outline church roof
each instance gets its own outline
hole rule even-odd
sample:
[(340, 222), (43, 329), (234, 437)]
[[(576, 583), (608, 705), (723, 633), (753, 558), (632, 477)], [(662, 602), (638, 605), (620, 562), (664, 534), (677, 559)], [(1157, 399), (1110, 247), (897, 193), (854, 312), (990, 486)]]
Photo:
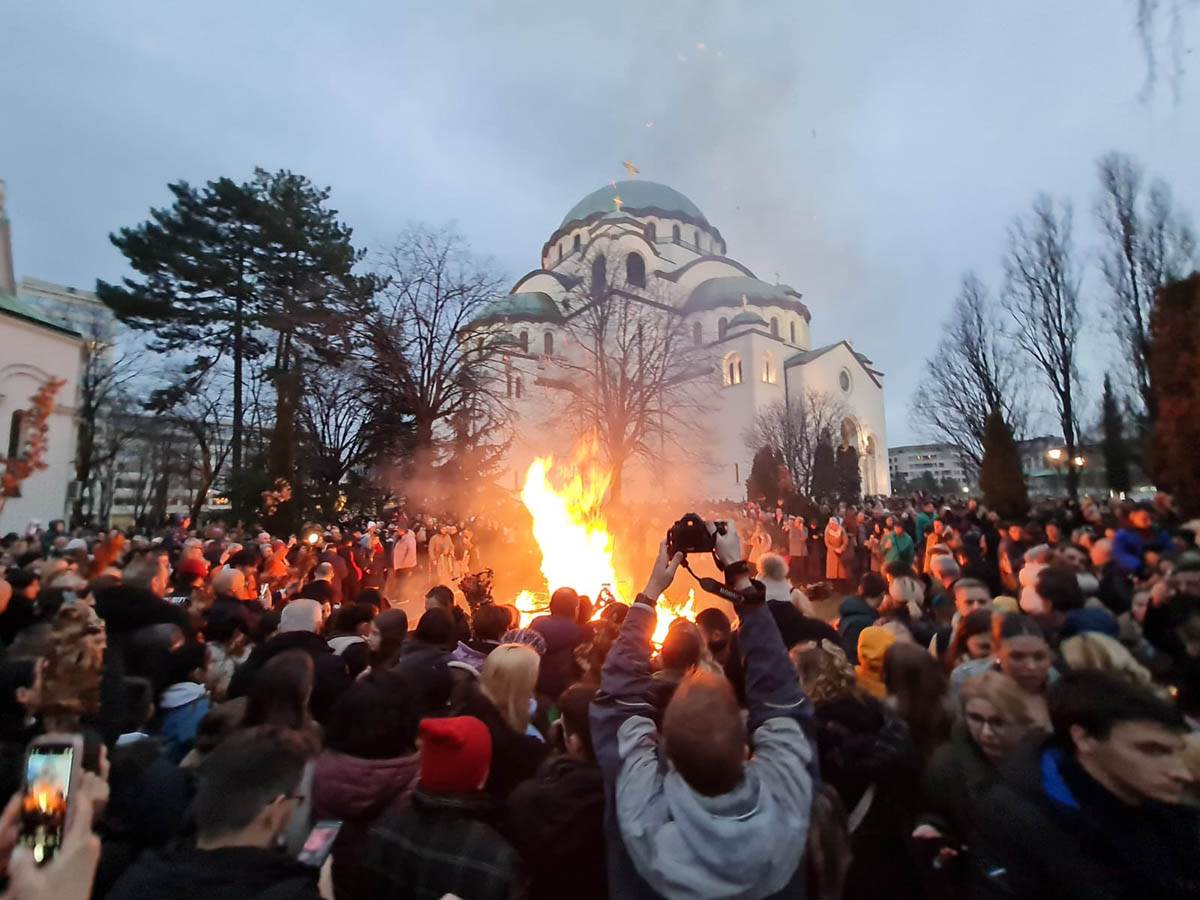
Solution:
[(845, 339), (830, 345), (799, 352), (786, 359), (784, 363), (785, 369), (798, 365), (804, 365), (811, 362), (840, 347), (844, 346), (877, 386), (883, 386), (879, 380), (883, 373), (868, 365), (864, 355), (854, 350)]
[(81, 337), (79, 332), (60, 319), (48, 313), (44, 313), (32, 304), (26, 303), (14, 296), (0, 293), (0, 315), (8, 315), (61, 333), (77, 339)]
[(626, 180), (607, 185), (592, 192), (579, 201), (563, 218), (560, 228), (571, 222), (585, 220), (598, 215), (606, 215), (616, 209), (612, 198), (619, 196), (622, 201), (622, 210), (628, 214), (655, 213), (669, 216), (673, 215), (708, 226), (708, 221), (698, 207), (686, 196), (672, 188), (656, 182), (639, 180)]
[(561, 311), (553, 299), (547, 293), (537, 291), (510, 294), (497, 298), (485, 307), (481, 314), (469, 323), (472, 328), (504, 321), (542, 321), (561, 322), (563, 318)]
[(687, 314), (720, 308), (745, 305), (762, 306), (774, 306), (797, 309), (807, 321), (811, 321), (811, 316), (806, 306), (801, 302), (799, 293), (787, 285), (772, 285), (749, 276), (725, 276), (706, 280), (695, 287), (682, 309), (683, 314)]
[(765, 325), (766, 322), (761, 315), (747, 308), (735, 316), (729, 323), (729, 327), (745, 325), (751, 326), (760, 325)]

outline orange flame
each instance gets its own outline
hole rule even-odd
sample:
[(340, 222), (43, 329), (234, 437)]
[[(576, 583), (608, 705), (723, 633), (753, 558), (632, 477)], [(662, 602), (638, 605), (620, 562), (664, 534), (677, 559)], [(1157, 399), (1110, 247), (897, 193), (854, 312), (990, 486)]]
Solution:
[[(595, 600), (606, 587), (620, 602), (631, 602), (618, 590), (619, 581), (613, 559), (613, 540), (602, 508), (612, 481), (611, 471), (599, 461), (600, 452), (593, 438), (578, 445), (569, 463), (557, 464), (549, 457), (535, 459), (528, 469), (521, 497), (533, 520), (533, 535), (542, 555), (541, 569), (549, 592), (568, 585)], [(660, 598), (653, 642), (660, 646), (672, 622), (679, 617), (695, 620), (694, 589), (684, 602), (674, 602), (666, 597)], [(521, 627), (525, 627), (537, 616), (547, 612), (548, 601), (531, 591), (523, 590), (514, 602), (521, 615)]]

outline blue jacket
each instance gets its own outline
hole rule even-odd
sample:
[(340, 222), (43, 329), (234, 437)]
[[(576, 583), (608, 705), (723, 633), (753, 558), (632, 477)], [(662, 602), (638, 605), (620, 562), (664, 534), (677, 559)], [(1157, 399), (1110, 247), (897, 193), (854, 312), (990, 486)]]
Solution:
[(165, 746), (165, 755), (172, 763), (179, 763), (192, 748), (200, 724), (209, 709), (209, 701), (203, 685), (189, 682), (170, 685), (162, 694), (159, 705), (160, 709), (159, 733)]
[(1164, 553), (1170, 548), (1170, 541), (1167, 533), (1159, 529), (1152, 528), (1148, 537), (1138, 530), (1129, 528), (1122, 528), (1116, 533), (1112, 542), (1112, 554), (1120, 569), (1127, 574), (1135, 575), (1144, 574), (1144, 556), (1147, 552)]
[(803, 858), (816, 773), (810, 704), (802, 692), (776, 624), (766, 605), (742, 605), (739, 645), (744, 660), (749, 723), (755, 749), (741, 786), (721, 797), (703, 797), (690, 789), (659, 749), (650, 666), (650, 638), (655, 625), (655, 609), (642, 599), (632, 606), (602, 671), (601, 690), (591, 708), (593, 746), (605, 780), (606, 802), (605, 824), (610, 895), (624, 899), (653, 897), (718, 898), (803, 897), (804, 888)]

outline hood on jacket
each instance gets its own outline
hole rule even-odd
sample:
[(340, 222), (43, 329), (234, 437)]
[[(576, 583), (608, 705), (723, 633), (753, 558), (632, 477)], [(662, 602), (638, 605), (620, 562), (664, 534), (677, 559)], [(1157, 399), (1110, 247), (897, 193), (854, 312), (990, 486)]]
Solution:
[(206, 690), (205, 685), (192, 682), (182, 682), (168, 686), (163, 692), (159, 701), (159, 708), (164, 709), (172, 709), (184, 706), (206, 696)]
[(382, 759), (367, 759), (327, 750), (317, 758), (314, 778), (313, 795), (314, 814), (320, 818), (374, 820), (388, 807), (411, 792), (415, 786), (420, 768), (420, 753), (413, 753), (405, 756)]
[(854, 594), (844, 598), (839, 607), (839, 615), (843, 618), (855, 616), (865, 616), (873, 621), (879, 617), (878, 611), (872, 607), (859, 595)]

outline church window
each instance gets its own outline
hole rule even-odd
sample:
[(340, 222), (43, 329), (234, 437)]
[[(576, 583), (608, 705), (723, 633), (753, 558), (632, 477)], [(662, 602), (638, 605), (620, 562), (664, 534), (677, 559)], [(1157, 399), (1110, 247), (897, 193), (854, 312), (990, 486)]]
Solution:
[(563, 255), (563, 246), (560, 242), (557, 246), (557, 261), (561, 262)]
[(796, 325), (795, 321), (789, 322), (790, 343), (794, 345), (796, 344)]
[(574, 235), (573, 242), (573, 251), (578, 252), (581, 248), (581, 237), (578, 233)]
[(761, 379), (764, 383), (773, 384), (777, 383), (777, 373), (775, 361), (773, 354), (769, 353), (764, 353), (762, 366)]
[(742, 362), (740, 356), (736, 353), (731, 353), (726, 355), (723, 364), (723, 383), (727, 386), (734, 386), (742, 383)]
[(527, 354), (529, 351), (529, 347), (530, 339), (528, 331), (522, 331), (519, 335), (519, 339), (522, 352)]
[(554, 352), (554, 334), (548, 331), (544, 335), (544, 355), (549, 356), (553, 356)]
[(772, 317), (770, 321), (770, 331), (772, 336), (778, 338), (780, 334), (778, 317)]
[(701, 323), (698, 321), (693, 324), (693, 344), (698, 347), (701, 346), (703, 340), (702, 327)]
[(600, 297), (605, 293), (607, 285), (606, 282), (606, 261), (604, 255), (598, 255), (593, 259), (591, 270), (591, 292), (593, 297)]
[(23, 433), (25, 410), (17, 410), (12, 413), (10, 421), (10, 429), (8, 445), (8, 457), (11, 459), (20, 455), (21, 448), (23, 437)]
[(718, 324), (718, 340), (723, 340), (726, 336), (728, 324), (728, 320), (724, 317), (720, 317)]
[(678, 242), (681, 240), (681, 231), (680, 226), (677, 224), (672, 227), (672, 237), (673, 241)]
[(844, 393), (850, 393), (852, 386), (851, 378), (849, 372), (843, 369), (839, 375), (839, 386)]
[(627, 284), (638, 287), (645, 287), (646, 283), (645, 263), (641, 256), (636, 253), (630, 253), (626, 258), (626, 280)]
[(656, 226), (654, 222), (650, 222), (645, 225), (644, 233), (646, 240), (652, 244), (656, 242), (657, 237), (656, 230)]
[(700, 233), (698, 229), (695, 229), (693, 234), (694, 240), (693, 242), (695, 247), (698, 249), (700, 248)]
[(522, 399), (524, 395), (523, 386), (523, 381), (521, 376), (517, 375), (515, 379), (515, 393), (516, 399)]

